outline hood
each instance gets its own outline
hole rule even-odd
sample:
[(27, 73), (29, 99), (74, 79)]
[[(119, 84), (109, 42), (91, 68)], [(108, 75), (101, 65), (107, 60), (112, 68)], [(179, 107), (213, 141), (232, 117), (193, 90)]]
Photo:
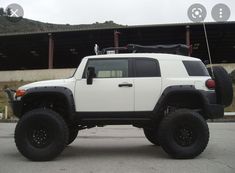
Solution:
[(31, 83), (24, 85), (18, 88), (21, 89), (26, 90), (30, 88), (39, 87), (43, 87), (48, 86), (46, 87), (55, 86), (59, 86), (66, 87), (70, 88), (74, 86), (73, 84), (75, 80), (74, 78), (71, 78), (67, 79), (62, 79), (52, 80), (48, 80), (36, 82)]

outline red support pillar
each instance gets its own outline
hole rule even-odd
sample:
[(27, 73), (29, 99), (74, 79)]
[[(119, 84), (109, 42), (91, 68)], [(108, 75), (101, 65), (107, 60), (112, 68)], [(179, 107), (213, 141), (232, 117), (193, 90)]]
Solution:
[(48, 34), (49, 38), (49, 42), (48, 53), (48, 69), (53, 69), (53, 64), (54, 56), (53, 58), (54, 54), (54, 41), (51, 33)]
[[(115, 30), (114, 33), (114, 45), (115, 49), (117, 47), (119, 47), (119, 34), (121, 33)], [(118, 53), (117, 49), (116, 52), (117, 53)]]
[(189, 48), (188, 56), (191, 56), (191, 49), (190, 36), (190, 27), (188, 24), (186, 27), (186, 45), (190, 47)]

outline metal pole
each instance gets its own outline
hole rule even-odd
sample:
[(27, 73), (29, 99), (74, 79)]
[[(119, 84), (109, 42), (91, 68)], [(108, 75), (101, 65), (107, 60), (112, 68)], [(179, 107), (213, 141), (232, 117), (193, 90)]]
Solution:
[(49, 38), (49, 42), (48, 53), (48, 69), (52, 69), (53, 67), (53, 62), (54, 56), (53, 58), (54, 54), (54, 41), (51, 33), (48, 34)]
[(191, 46), (190, 43), (191, 45), (190, 40), (190, 27), (188, 24), (186, 27), (186, 45), (189, 47), (188, 56), (191, 56)]
[(5, 119), (8, 119), (8, 106), (5, 106), (5, 114), (4, 112), (5, 116)]

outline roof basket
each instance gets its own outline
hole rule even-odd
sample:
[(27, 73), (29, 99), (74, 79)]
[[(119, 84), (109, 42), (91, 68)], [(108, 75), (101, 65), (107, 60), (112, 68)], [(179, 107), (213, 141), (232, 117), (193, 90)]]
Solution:
[(129, 44), (125, 47), (111, 47), (102, 49), (102, 51), (99, 51), (99, 54), (117, 53), (123, 52), (126, 53), (166, 53), (184, 55), (188, 55), (190, 48), (189, 46), (182, 44), (163, 45), (156, 45), (146, 46), (134, 44)]

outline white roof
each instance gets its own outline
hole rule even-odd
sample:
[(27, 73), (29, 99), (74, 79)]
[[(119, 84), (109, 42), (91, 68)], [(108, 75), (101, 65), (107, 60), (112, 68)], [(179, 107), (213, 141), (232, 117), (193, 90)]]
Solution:
[(187, 56), (180, 55), (174, 54), (155, 53), (129, 53), (125, 54), (111, 54), (97, 55), (84, 57), (88, 59), (99, 58), (149, 58), (147, 57), (152, 58), (162, 61), (167, 60), (187, 60), (196, 61), (200, 61), (200, 59)]

